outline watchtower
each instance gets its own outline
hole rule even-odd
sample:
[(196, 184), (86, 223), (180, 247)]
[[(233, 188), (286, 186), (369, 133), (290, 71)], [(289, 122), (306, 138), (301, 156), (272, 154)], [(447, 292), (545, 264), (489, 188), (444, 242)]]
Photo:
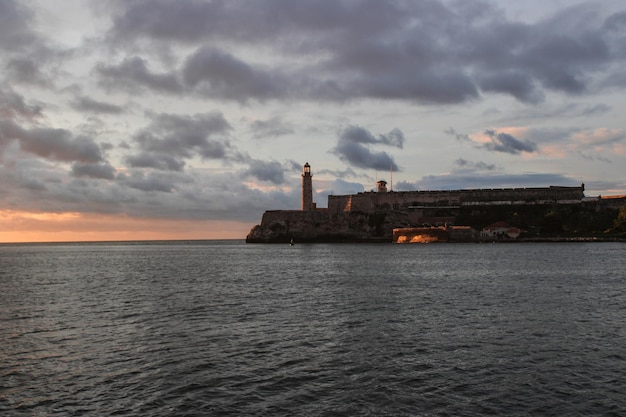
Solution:
[(377, 184), (377, 192), (387, 192), (387, 186), (386, 188), (387, 182), (383, 180), (379, 180), (376, 184)]
[(312, 179), (311, 168), (308, 162), (306, 162), (303, 168), (302, 179), (302, 211), (310, 211), (314, 210), (313, 196)]

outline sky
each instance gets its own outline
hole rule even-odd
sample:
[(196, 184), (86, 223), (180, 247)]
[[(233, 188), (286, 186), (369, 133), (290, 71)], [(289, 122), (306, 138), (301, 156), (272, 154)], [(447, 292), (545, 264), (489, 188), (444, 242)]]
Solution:
[(369, 0), (0, 0), (0, 242), (28, 242), (169, 239), (243, 239), (267, 209), (301, 209), (301, 167), (309, 161), (313, 175), (314, 201), (325, 208), (328, 196), (374, 190), (376, 181), (383, 179), (393, 191), (481, 188), (576, 186), (584, 183), (586, 196), (626, 194), (626, 4), (623, 0), (583, 1), (423, 0), (387, 1)]

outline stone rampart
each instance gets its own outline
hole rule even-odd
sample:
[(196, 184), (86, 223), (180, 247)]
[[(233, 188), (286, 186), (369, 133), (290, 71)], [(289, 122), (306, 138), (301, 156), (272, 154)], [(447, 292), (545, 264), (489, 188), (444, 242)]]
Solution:
[(286, 225), (307, 222), (323, 222), (328, 220), (328, 212), (325, 210), (310, 211), (292, 210), (272, 210), (264, 212), (262, 217), (261, 226), (266, 227), (277, 222), (285, 223)]
[(584, 198), (584, 186), (575, 187), (560, 187), (554, 186), (539, 188), (478, 189), (441, 191), (380, 192), (366, 192), (352, 195), (328, 196), (328, 213), (335, 215), (343, 213), (356, 211), (370, 213), (378, 210), (401, 209), (424, 206), (455, 206), (477, 204), (492, 204), (496, 202), (500, 204), (523, 204), (579, 202)]

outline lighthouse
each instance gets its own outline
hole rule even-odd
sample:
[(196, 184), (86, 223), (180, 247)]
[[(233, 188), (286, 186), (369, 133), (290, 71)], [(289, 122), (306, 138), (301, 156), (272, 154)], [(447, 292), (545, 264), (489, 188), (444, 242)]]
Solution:
[(303, 168), (302, 179), (302, 211), (311, 211), (315, 209), (313, 201), (312, 177), (311, 172), (311, 168), (308, 162), (306, 162)]

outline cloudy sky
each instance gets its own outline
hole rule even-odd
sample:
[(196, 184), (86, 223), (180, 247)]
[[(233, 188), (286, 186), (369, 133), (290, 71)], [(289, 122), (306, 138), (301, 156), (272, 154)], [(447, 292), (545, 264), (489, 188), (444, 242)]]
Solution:
[(527, 0), (523, 1), (469, 0), (378, 1), (340, 0), (0, 0), (0, 242), (23, 241), (244, 238), (266, 209), (300, 209), (301, 166), (308, 161), (312, 166), (316, 203), (325, 208), (328, 194), (344, 194), (370, 190), (382, 178), (396, 191), (473, 188), (526, 187), (585, 184), (587, 196), (626, 194), (626, 3), (622, 1)]

